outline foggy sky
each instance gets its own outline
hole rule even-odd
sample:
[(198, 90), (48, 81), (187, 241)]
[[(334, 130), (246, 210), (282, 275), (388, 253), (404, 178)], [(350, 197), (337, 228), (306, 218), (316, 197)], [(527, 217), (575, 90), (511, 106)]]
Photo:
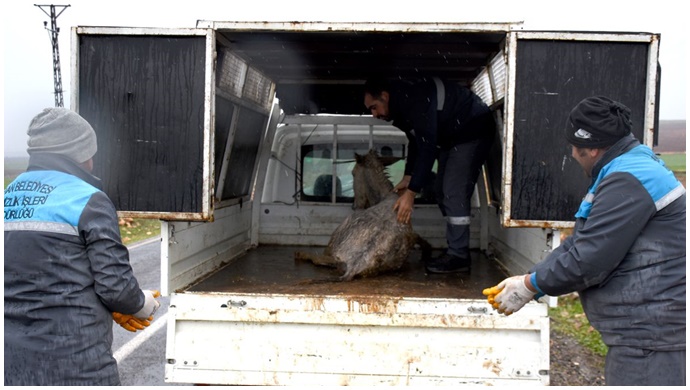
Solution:
[[(463, 1), (364, 1), (358, 0), (336, 1), (266, 1), (262, 0), (240, 1), (197, 0), (191, 1), (75, 0), (52, 3), (56, 5), (71, 5), (56, 19), (60, 28), (59, 45), (65, 107), (70, 107), (71, 26), (195, 27), (197, 20), (250, 21), (397, 22), (523, 22), (524, 30), (613, 31), (629, 31), (661, 33), (660, 62), (662, 69), (660, 119), (686, 119), (687, 67), (686, 63), (687, 41), (684, 28), (685, 16), (672, 1), (654, 1), (654, 7), (643, 1), (595, 1), (585, 0), (574, 2), (497, 0), (467, 4)], [(4, 80), (3, 128), (5, 156), (26, 156), (26, 128), (31, 118), (44, 108), (54, 106), (54, 89), (52, 63), (52, 46), (42, 22), (50, 20), (35, 4), (51, 4), (22, 0), (11, 0), (12, 6), (3, 11), (3, 54)]]

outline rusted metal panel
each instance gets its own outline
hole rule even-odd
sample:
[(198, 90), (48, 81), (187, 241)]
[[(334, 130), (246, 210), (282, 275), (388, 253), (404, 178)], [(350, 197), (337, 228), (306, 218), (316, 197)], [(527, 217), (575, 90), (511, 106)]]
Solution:
[(542, 346), (549, 327), (545, 305), (532, 303), (510, 317), (498, 315), (485, 301), (454, 299), (414, 299), (374, 296), (365, 297), (301, 296), (273, 294), (250, 294), (187, 293), (172, 295), (169, 317), (173, 334), (169, 334), (166, 358), (166, 382), (251, 385), (430, 385), (468, 384), (495, 385), (501, 384), (524, 385), (548, 384), (548, 348)]
[(530, 317), (534, 315), (546, 316), (546, 306), (531, 302), (519, 315), (507, 317), (496, 312), (486, 300), (395, 297), (383, 295), (354, 295), (334, 296), (307, 294), (256, 294), (189, 292), (175, 295), (173, 306), (177, 308), (175, 320), (186, 321), (204, 320), (211, 321), (265, 322), (282, 323), (306, 323), (330, 325), (371, 325), (395, 327), (443, 327), (540, 330), (541, 325)]
[(125, 218), (154, 219), (170, 221), (180, 220), (183, 221), (213, 221), (213, 215), (210, 213), (191, 213), (169, 212), (149, 212), (127, 211), (117, 211), (118, 217)]
[(651, 148), (658, 142), (658, 130), (659, 114), (658, 116), (660, 94), (659, 92), (661, 80), (660, 79), (660, 68), (658, 60), (659, 56), (660, 35), (655, 34), (651, 36), (651, 41), (649, 45), (649, 51), (646, 92), (643, 139), (641, 141)]
[(218, 30), (257, 31), (265, 30), (272, 31), (319, 31), (336, 32), (359, 31), (376, 31), (400, 33), (405, 32), (445, 32), (464, 31), (487, 32), (509, 32), (521, 26), (522, 22), (452, 23), (378, 23), (356, 22), (278, 22), (260, 21), (254, 22), (232, 21), (214, 21), (202, 20), (197, 22), (197, 27), (214, 28)]

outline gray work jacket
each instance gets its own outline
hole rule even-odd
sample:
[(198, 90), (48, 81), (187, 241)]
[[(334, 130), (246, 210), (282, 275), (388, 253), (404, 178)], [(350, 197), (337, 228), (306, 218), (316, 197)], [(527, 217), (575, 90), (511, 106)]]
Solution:
[(116, 385), (120, 383), (116, 362), (111, 351), (113, 311), (129, 314), (135, 313), (143, 307), (144, 296), (133, 274), (127, 249), (121, 242), (116, 211), (111, 201), (98, 187), (98, 180), (69, 160), (57, 155), (35, 154), (31, 157), (29, 170), (21, 175), (5, 189), (4, 252), (4, 354), (5, 385)]
[(610, 346), (627, 346), (655, 350), (685, 350), (686, 242), (685, 189), (650, 149), (629, 135), (613, 145), (594, 166), (591, 185), (576, 216), (576, 223), (573, 234), (568, 238), (542, 262), (533, 267), (538, 288), (552, 297), (578, 290), (586, 314), (590, 322), (601, 334), (604, 342)]

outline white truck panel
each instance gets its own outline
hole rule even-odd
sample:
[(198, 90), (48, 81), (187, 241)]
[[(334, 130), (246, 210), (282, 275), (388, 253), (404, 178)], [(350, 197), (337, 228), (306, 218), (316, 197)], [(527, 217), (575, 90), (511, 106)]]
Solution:
[(532, 303), (510, 317), (499, 316), (484, 300), (390, 298), (378, 296), (356, 297), (202, 293), (186, 293), (172, 295), (169, 321), (174, 323), (173, 337), (168, 337), (166, 373), (166, 380), (177, 382), (197, 382), (203, 377), (205, 383), (284, 385), (429, 385), (472, 384), (497, 385), (509, 383), (519, 385), (548, 384), (548, 354), (543, 351), (543, 334), (548, 332), (548, 319), (545, 305)]
[(215, 221), (211, 223), (185, 222), (166, 222), (162, 223), (161, 258), (162, 281), (161, 294), (167, 295), (174, 291), (185, 287), (211, 273), (227, 261), (244, 253), (250, 247), (251, 203), (215, 210)]
[(554, 235), (558, 236), (558, 232), (551, 229), (543, 228), (506, 228), (502, 227), (499, 219), (495, 212), (491, 212), (488, 219), (489, 229), (489, 250), (500, 264), (511, 274), (521, 274), (525, 273), (535, 264), (542, 260), (555, 248), (561, 244), (557, 237), (554, 241)]
[[(332, 233), (353, 210), (350, 204), (320, 204), (309, 202), (301, 202), (299, 208), (293, 205), (271, 204), (262, 204), (259, 223), (261, 244), (297, 245), (316, 245), (325, 246), (328, 242)], [(436, 205), (431, 205), (416, 208), (413, 228), (434, 247), (441, 248), (446, 245), (445, 226), (440, 211)], [(478, 219), (473, 219), (471, 227), (472, 233), (470, 247), (478, 247), (479, 235), (479, 223)], [(475, 209), (473, 214), (477, 214)]]

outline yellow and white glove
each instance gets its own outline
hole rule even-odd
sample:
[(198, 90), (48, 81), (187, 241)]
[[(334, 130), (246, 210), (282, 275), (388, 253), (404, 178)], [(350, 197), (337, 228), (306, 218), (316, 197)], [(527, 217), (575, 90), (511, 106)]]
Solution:
[(494, 302), (492, 305), (498, 312), (507, 315), (509, 315), (520, 310), (523, 306), (535, 297), (536, 292), (529, 289), (526, 284), (525, 279), (528, 275), (520, 275), (505, 279), (493, 288), (499, 291), (493, 298)]
[[(515, 276), (504, 280), (497, 285), (483, 290), (483, 295), (487, 296), (487, 301), (496, 310), (505, 315), (509, 315), (519, 310), (528, 302), (535, 297), (536, 293), (530, 290), (526, 285), (524, 281), (525, 275), (520, 276)], [(505, 290), (505, 294), (500, 294)]]
[(160, 304), (155, 298), (160, 297), (160, 292), (155, 290), (142, 290), (145, 297), (145, 301), (143, 307), (137, 312), (132, 315), (141, 320), (146, 320), (154, 315)]
[[(160, 305), (161, 304), (154, 299), (160, 297), (160, 292), (156, 290), (142, 290), (145, 297), (145, 301), (144, 305), (140, 311), (134, 314), (124, 314), (117, 312), (113, 312), (112, 315), (114, 321), (123, 328), (131, 332), (135, 332), (138, 330), (142, 330), (149, 326), (151, 321), (153, 321), (153, 315)], [(146, 317), (142, 317), (147, 313), (151, 313)]]
[(131, 332), (135, 332), (138, 330), (142, 330), (149, 326), (151, 321), (153, 320), (153, 315), (146, 320), (141, 320), (131, 315), (128, 315), (116, 312), (113, 312), (112, 315), (114, 321), (123, 328)]
[(495, 302), (495, 297), (502, 291), (496, 286), (492, 286), (494, 287), (487, 288), (482, 291), (483, 295), (487, 296), (487, 300), (489, 304), (491, 304), (494, 309), (498, 311), (499, 305), (499, 304)]

